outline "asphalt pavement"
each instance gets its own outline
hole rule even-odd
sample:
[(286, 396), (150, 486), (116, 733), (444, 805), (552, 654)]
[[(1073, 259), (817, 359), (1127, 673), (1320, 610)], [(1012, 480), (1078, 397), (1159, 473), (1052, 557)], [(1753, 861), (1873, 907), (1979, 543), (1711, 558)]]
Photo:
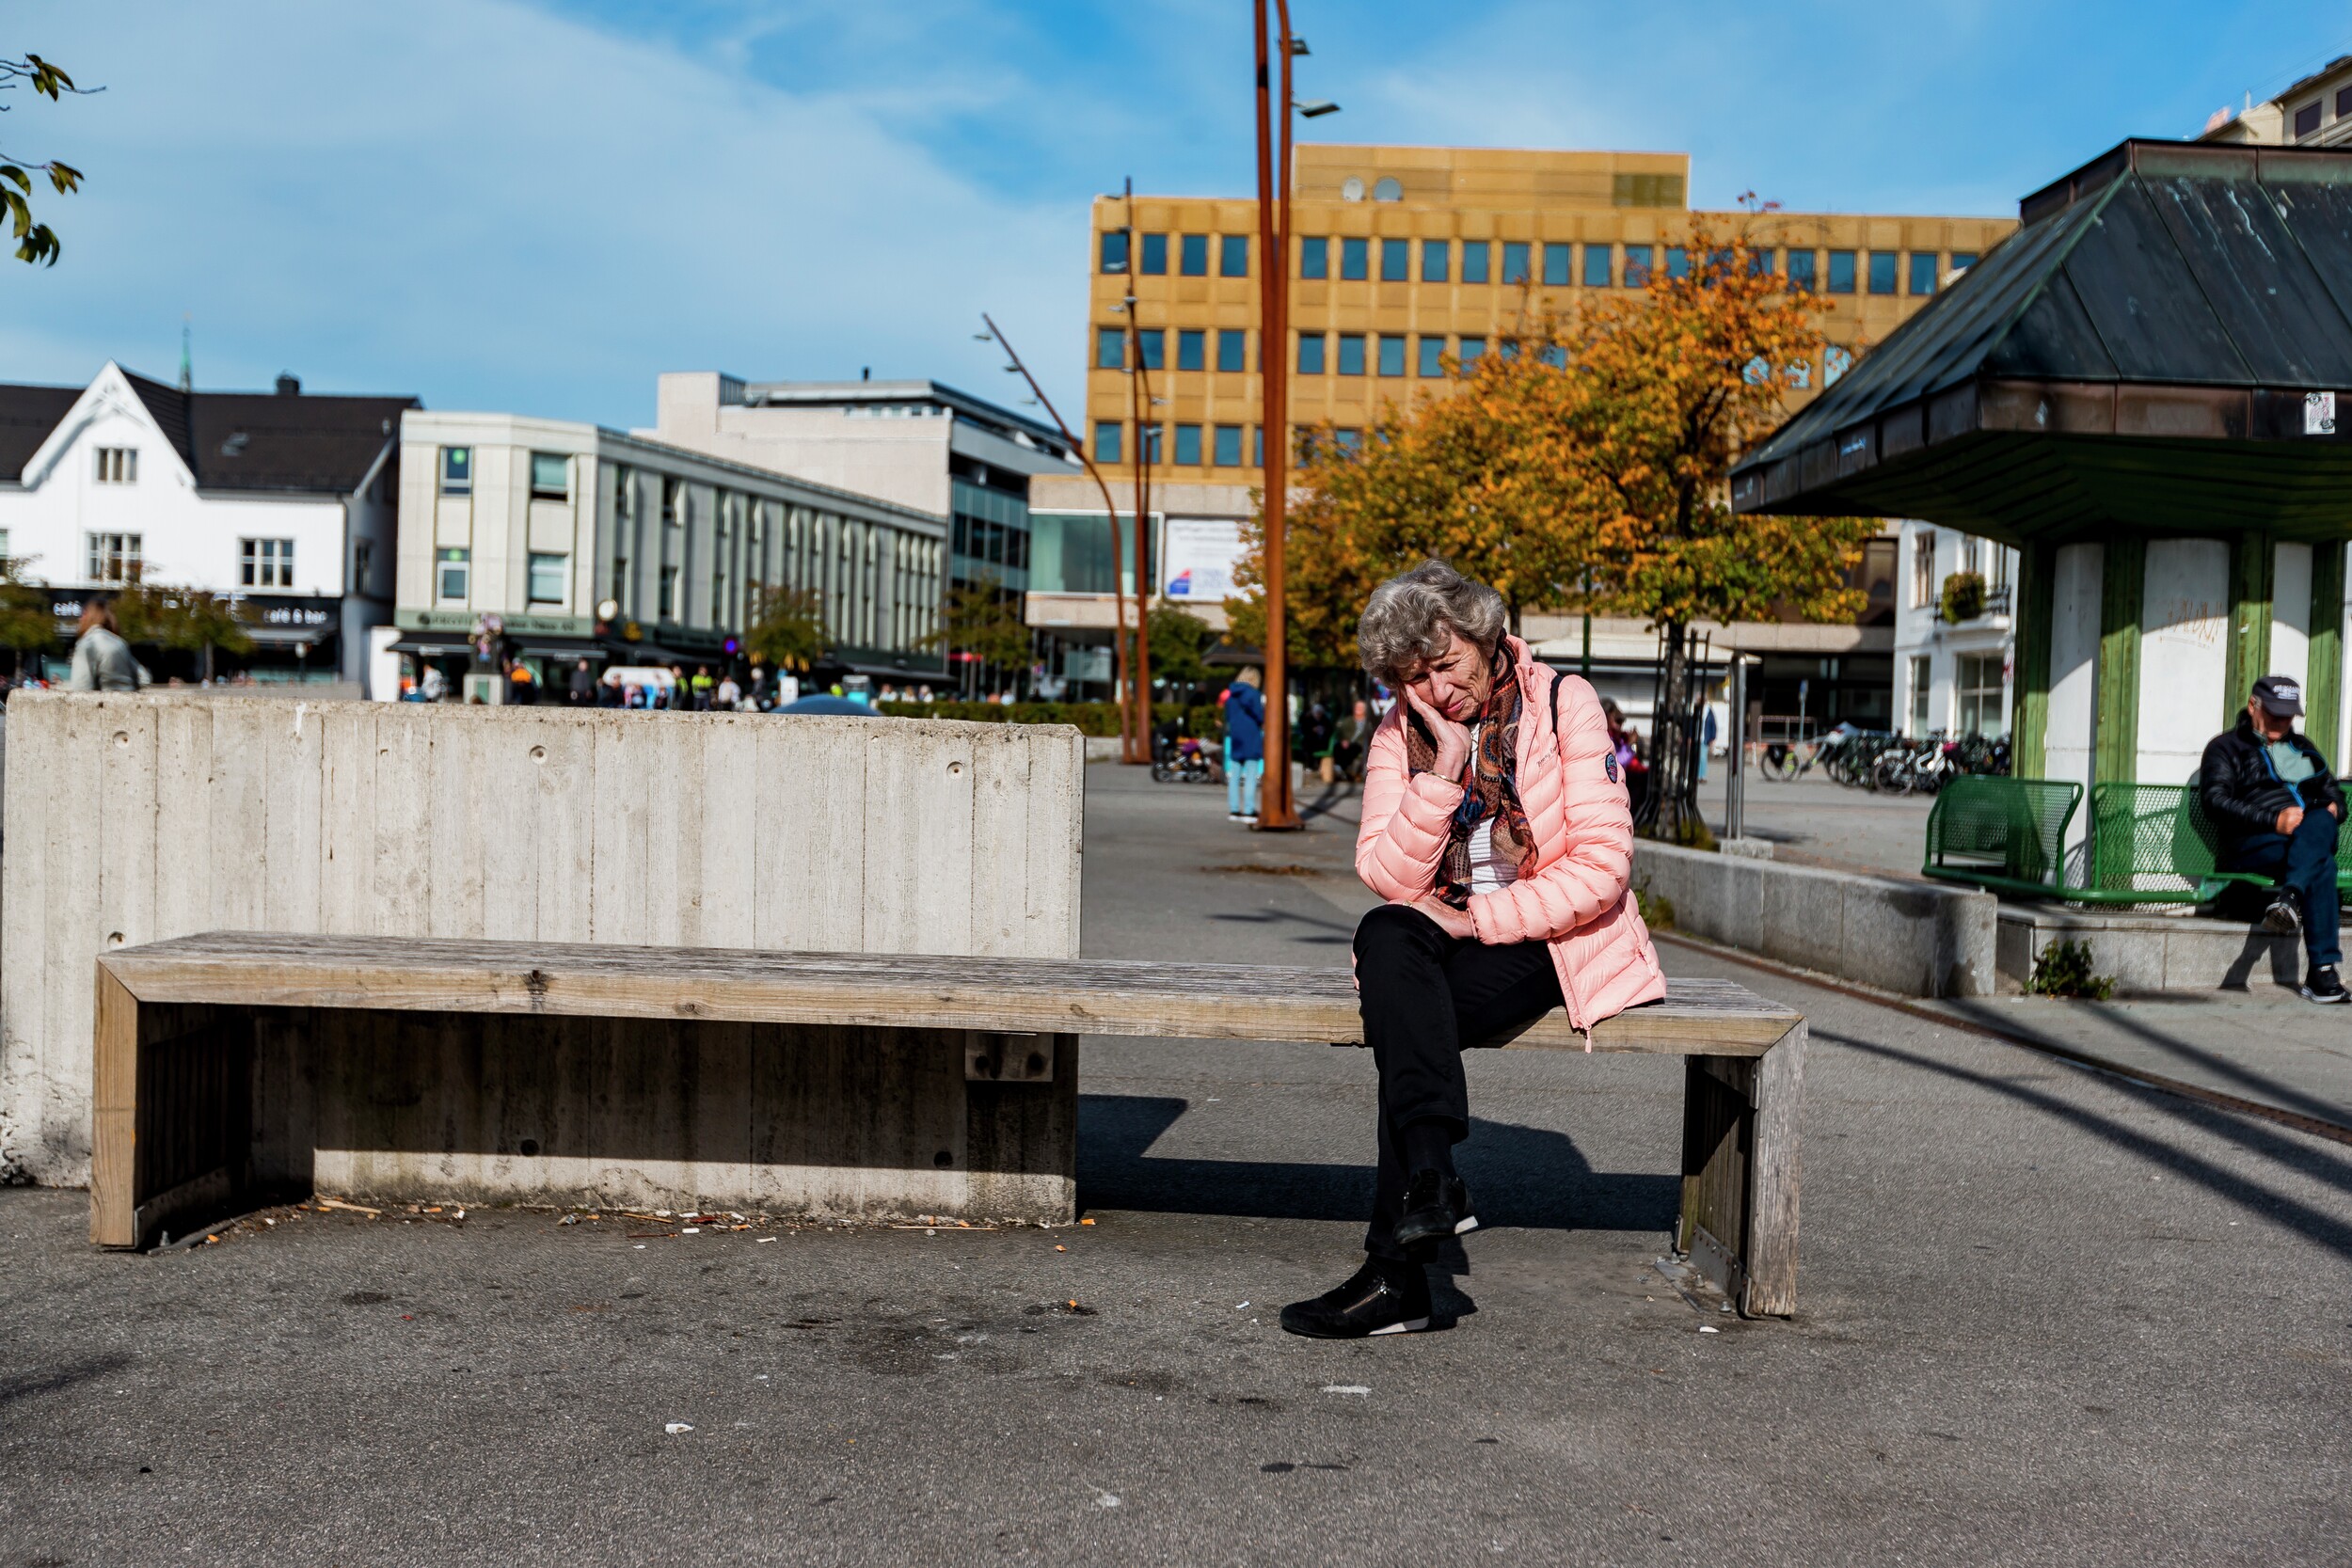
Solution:
[[(1374, 1077), (1364, 1053), (1318, 1046), (1095, 1039), (1083, 1053), (1082, 1227), (990, 1231), (790, 1227), (655, 1236), (513, 1210), (421, 1215), (289, 1212), (190, 1251), (138, 1257), (91, 1252), (80, 1193), (0, 1192), (0, 1564), (1212, 1563), (1418, 1564), (1477, 1560), (1629, 1564), (2342, 1563), (2351, 1533), (2352, 1148), (2188, 1101), (1876, 1004), (1675, 947), (1671, 970), (1735, 976), (1810, 1015), (1800, 1314), (1746, 1323), (1685, 1303), (1657, 1268), (1677, 1204), (1681, 1063), (1629, 1057), (1482, 1053), (1470, 1062), (1475, 1129), (1462, 1162), (1490, 1228), (1470, 1238), (1451, 1330), (1342, 1345), (1295, 1340), (1274, 1326), (1279, 1303), (1327, 1288), (1353, 1267), (1370, 1180)], [(1339, 964), (1366, 895), (1348, 879), (1351, 801), (1337, 799), (1298, 835), (1256, 835), (1224, 821), (1222, 793), (1090, 768), (1085, 945), (1092, 956)]]

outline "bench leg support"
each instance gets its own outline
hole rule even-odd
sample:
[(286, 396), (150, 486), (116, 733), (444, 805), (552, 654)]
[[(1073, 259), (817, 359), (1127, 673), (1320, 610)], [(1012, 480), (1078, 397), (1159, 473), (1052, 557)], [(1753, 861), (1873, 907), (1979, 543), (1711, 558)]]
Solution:
[(1806, 1028), (1802, 1022), (1761, 1058), (1693, 1056), (1688, 1059), (1682, 1210), (1677, 1243), (1746, 1316), (1789, 1316), (1795, 1311), (1800, 1176), (1798, 1111), (1801, 1104)]
[(90, 1233), (93, 1243), (115, 1248), (146, 1248), (166, 1233), (233, 1212), (249, 1186), (250, 1105), (250, 1029), (236, 1010), (190, 1006), (144, 1004), (103, 968), (96, 973)]

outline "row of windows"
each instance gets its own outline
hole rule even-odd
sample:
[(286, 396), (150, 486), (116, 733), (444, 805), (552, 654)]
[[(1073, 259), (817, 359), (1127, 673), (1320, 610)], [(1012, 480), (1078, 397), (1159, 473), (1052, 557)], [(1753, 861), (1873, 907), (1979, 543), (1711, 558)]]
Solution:
[[(1243, 467), (1245, 427), (1235, 424), (1176, 423), (1173, 427), (1172, 462), (1179, 467)], [(1097, 421), (1094, 432), (1093, 454), (1097, 462), (1116, 464), (1123, 461), (1127, 426), (1119, 421)], [(1145, 462), (1155, 465), (1169, 461), (1169, 448), (1164, 437), (1168, 427), (1152, 424), (1143, 427)], [(1248, 426), (1249, 467), (1263, 467), (1263, 427)]]
[[(569, 582), (569, 558), (567, 554), (533, 552), (527, 557), (527, 594), (530, 605), (562, 605), (567, 600)], [(442, 547), (437, 551), (437, 591), (440, 600), (463, 602), (467, 597), (469, 586), (470, 550), (460, 547)], [(665, 593), (675, 594), (675, 581), (665, 582)], [(664, 576), (673, 580), (676, 575), (673, 569)]]
[[(87, 579), (96, 582), (126, 583), (140, 580), (144, 570), (143, 534), (127, 532), (91, 532), (86, 535)], [(246, 588), (293, 588), (294, 546), (292, 539), (244, 538), (239, 541), (240, 586)], [(0, 560), (6, 557), (6, 532), (0, 532)]]
[[(1568, 243), (1345, 237), (1337, 240), (1339, 279), (1406, 282), (1519, 285), (1538, 280), (1547, 287), (1645, 287), (1661, 260), (1669, 277), (1687, 277), (1692, 268), (1690, 249), (1682, 245), (1586, 244), (1581, 247)], [(1754, 272), (1785, 276), (1792, 288), (1833, 293), (1895, 295), (1899, 292), (1920, 298), (1935, 293), (1946, 267), (1943, 253), (1931, 251), (1762, 248), (1751, 252)], [(1332, 240), (1307, 236), (1299, 241), (1299, 277), (1323, 280), (1333, 277)], [(1206, 276), (1209, 235), (1183, 235), (1180, 250), (1183, 276)], [(1247, 236), (1218, 236), (1223, 247), (1221, 277), (1247, 277)], [(1102, 234), (1104, 272), (1124, 272), (1129, 238), (1123, 231)], [(1141, 235), (1141, 274), (1166, 273), (1166, 235)], [(1949, 254), (1948, 268), (1964, 271), (1979, 260), (1976, 252), (1956, 251)]]
[(952, 546), (955, 553), (980, 563), (1025, 571), (1029, 566), (1029, 533), (1025, 529), (960, 512), (952, 517)]
[[(1175, 334), (1177, 341), (1176, 370), (1200, 372), (1210, 368), (1211, 342), (1214, 339), (1214, 368), (1220, 372), (1244, 372), (1248, 367), (1248, 343), (1249, 335), (1247, 329), (1179, 329)], [(1127, 328), (1117, 326), (1098, 327), (1095, 369), (1127, 369)], [(1166, 369), (1167, 328), (1138, 329), (1134, 333), (1145, 370)]]
[[(1194, 233), (1176, 235), (1177, 273), (1184, 277), (1208, 277), (1213, 238), (1217, 259), (1217, 276), (1228, 277), (1249, 277), (1249, 237), (1242, 234), (1212, 235)], [(1165, 277), (1169, 271), (1169, 234), (1145, 233), (1135, 237), (1133, 262), (1137, 275)], [(1130, 266), (1131, 235), (1123, 230), (1102, 233), (1100, 245), (1100, 270), (1106, 274), (1126, 273)]]
[[(533, 499), (569, 499), (571, 460), (567, 454), (532, 451), (529, 462), (531, 495)], [(473, 449), (463, 447), (440, 448), (440, 493), (445, 496), (467, 496), (471, 492)]]
[[(2297, 140), (2316, 135), (2322, 124), (2324, 98), (2316, 98), (2294, 111), (2293, 134)], [(2338, 88), (2334, 96), (2334, 115), (2337, 119), (2352, 118), (2352, 87)]]
[[(1296, 338), (1295, 374), (1361, 376), (1439, 378), (1444, 375), (1449, 339), (1443, 335), (1302, 333)], [(1125, 330), (1104, 327), (1099, 340), (1096, 369), (1124, 369)], [(1136, 333), (1146, 369), (1165, 369), (1165, 331), (1152, 328)], [(1239, 370), (1244, 331), (1218, 331), (1218, 370)], [(1178, 370), (1201, 370), (1200, 331), (1187, 330), (1179, 333)], [(1467, 335), (1452, 340), (1454, 355), (1465, 368), (1472, 364), (1488, 350), (1486, 337)], [(1849, 360), (1845, 350), (1832, 348), (1826, 381), (1835, 381)], [(1537, 352), (1547, 363), (1565, 365), (1565, 350), (1549, 344)], [(1506, 339), (1498, 347), (1506, 357), (1516, 356), (1519, 345)]]
[(137, 452), (135, 449), (99, 448), (96, 451), (96, 481), (103, 483), (135, 483), (137, 475)]

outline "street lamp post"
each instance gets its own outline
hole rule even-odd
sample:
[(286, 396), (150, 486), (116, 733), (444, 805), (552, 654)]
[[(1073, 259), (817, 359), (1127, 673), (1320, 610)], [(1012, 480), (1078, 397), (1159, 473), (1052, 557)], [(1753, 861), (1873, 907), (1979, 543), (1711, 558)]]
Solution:
[[(1128, 738), (1122, 761), (1132, 765), (1152, 761), (1151, 688), (1147, 630), (1150, 588), (1149, 532), (1150, 472), (1158, 427), (1152, 406), (1138, 315), (1136, 281), (1139, 238), (1134, 216), (1131, 177), (1124, 187), (1128, 235), (1126, 309), (1130, 357), (1131, 399), (1136, 447), (1133, 470), (1136, 623), (1129, 668), (1133, 674), (1128, 694), (1136, 716), (1133, 727), (1121, 726)], [(1115, 536), (1117, 526), (1115, 513), (1110, 521)], [(1114, 636), (1124, 638), (1123, 626)]]
[[(1284, 562), (1289, 448), (1287, 419), (1287, 293), (1291, 204), (1293, 58), (1308, 51), (1292, 33), (1287, 0), (1277, 0), (1279, 86), (1269, 70), (1266, 0), (1254, 0), (1257, 160), (1261, 263), (1261, 336), (1262, 417), (1264, 438), (1263, 544), (1265, 608), (1265, 767), (1256, 827), (1262, 831), (1296, 831), (1301, 827), (1292, 788), (1287, 699), (1287, 636), (1284, 596)], [(1330, 113), (1337, 105), (1318, 102), (1308, 109), (1311, 114)], [(1279, 102), (1279, 135), (1274, 119)]]

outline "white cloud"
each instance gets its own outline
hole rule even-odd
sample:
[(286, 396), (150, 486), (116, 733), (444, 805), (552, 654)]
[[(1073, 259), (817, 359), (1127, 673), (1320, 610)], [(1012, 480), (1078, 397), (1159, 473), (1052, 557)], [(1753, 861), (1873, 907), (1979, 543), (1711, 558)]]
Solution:
[(287, 367), (320, 389), (416, 391), (437, 407), (490, 406), (625, 424), (648, 421), (656, 372), (718, 367), (755, 376), (934, 375), (1001, 396), (994, 356), (970, 340), (980, 309), (993, 309), (1034, 359), (1074, 388), (1081, 351), (1085, 204), (1020, 204), (953, 172), (866, 105), (775, 89), (662, 47), (625, 40), (504, 0), (414, 0), (394, 8), (245, 1), (194, 6), (53, 7), (15, 26), (103, 95), (11, 112), (8, 145), (67, 156), (88, 174), (85, 194), (52, 203), (66, 254), (57, 268), (5, 274), (16, 308), (0, 318), (0, 350), (11, 377), (81, 381), (109, 356), (160, 376), (174, 369), (182, 310), (194, 313), (199, 385), (258, 385)]

